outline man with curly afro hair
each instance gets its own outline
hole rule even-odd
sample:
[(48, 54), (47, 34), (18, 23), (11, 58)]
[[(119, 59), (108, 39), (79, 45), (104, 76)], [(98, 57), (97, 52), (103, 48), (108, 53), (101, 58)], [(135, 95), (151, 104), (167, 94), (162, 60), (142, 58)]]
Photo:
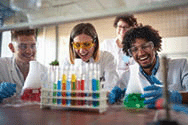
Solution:
[[(133, 57), (134, 59), (137, 63), (133, 65), (130, 66), (129, 70), (125, 71), (115, 87), (114, 88), (111, 93), (111, 98), (108, 99), (113, 103), (119, 99), (125, 94), (125, 90), (126, 90), (126, 94), (130, 92), (129, 86), (135, 81), (139, 81), (140, 82), (145, 94), (142, 94), (141, 97), (146, 99), (143, 103), (148, 104), (148, 108), (154, 108), (156, 100), (162, 96), (162, 84), (164, 83), (162, 77), (163, 79), (163, 73), (164, 69), (162, 68), (161, 59), (158, 53), (162, 50), (161, 49), (162, 38), (159, 34), (157, 30), (156, 30), (152, 27), (148, 25), (144, 26), (141, 26), (135, 27), (129, 30), (125, 35), (122, 43), (123, 45), (123, 50), (126, 55), (129, 56)], [(186, 59), (170, 59), (168, 58), (165, 65), (166, 65), (167, 69), (167, 79), (168, 89), (170, 92), (175, 91), (187, 91), (188, 89), (188, 64)], [(117, 96), (117, 95), (121, 95), (122, 96)], [(133, 87), (134, 88), (137, 86)], [(112, 98), (115, 97), (117, 98)]]

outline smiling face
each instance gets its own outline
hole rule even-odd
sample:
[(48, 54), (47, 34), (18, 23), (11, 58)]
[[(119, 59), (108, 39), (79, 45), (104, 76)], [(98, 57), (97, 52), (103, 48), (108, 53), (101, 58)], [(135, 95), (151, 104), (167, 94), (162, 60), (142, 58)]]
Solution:
[[(86, 62), (92, 57), (95, 49), (95, 43), (94, 45), (92, 37), (89, 36), (85, 34), (79, 34), (81, 35), (77, 35), (73, 40), (73, 44), (77, 45), (81, 45), (80, 48), (75, 48), (74, 46), (74, 50), (81, 59)], [(93, 45), (88, 45), (91, 44)]]
[(36, 40), (34, 35), (19, 35), (17, 38), (17, 42), (16, 40), (15, 44), (13, 48), (10, 48), (14, 54), (15, 58), (16, 58), (16, 62), (29, 63), (29, 61), (34, 60), (36, 55)]
[(130, 27), (128, 24), (129, 23), (124, 22), (123, 20), (119, 20), (118, 24), (117, 22), (116, 32), (117, 38), (121, 41), (122, 41), (125, 34), (128, 30)]
[(144, 39), (138, 38), (135, 39), (136, 42), (132, 44), (132, 48), (135, 47), (133, 48), (137, 48), (135, 52), (133, 53), (132, 54), (132, 55), (135, 60), (143, 69), (146, 73), (151, 74), (147, 71), (152, 71), (153, 68), (156, 62), (155, 52), (155, 48), (151, 46), (153, 45), (149, 44), (149, 42)]

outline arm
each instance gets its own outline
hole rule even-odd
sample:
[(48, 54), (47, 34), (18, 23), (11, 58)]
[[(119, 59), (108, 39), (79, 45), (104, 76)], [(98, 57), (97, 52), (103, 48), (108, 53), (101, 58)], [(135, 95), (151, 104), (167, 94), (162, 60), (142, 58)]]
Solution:
[(184, 90), (188, 91), (188, 64), (186, 59), (182, 61), (182, 74), (181, 72), (182, 76), (181, 75), (182, 86), (186, 89)]
[(119, 79), (118, 72), (117, 74), (116, 67), (117, 65), (113, 55), (110, 53), (105, 51), (104, 53), (103, 51), (103, 54), (101, 58), (103, 61), (100, 63), (102, 63), (102, 67), (104, 67), (105, 77), (106, 81), (105, 82), (105, 89), (109, 91), (113, 89), (112, 88), (116, 86), (116, 84)]
[(124, 99), (124, 97), (126, 90), (129, 78), (129, 71), (125, 71), (122, 75), (120, 79), (119, 80), (116, 85), (109, 94), (108, 97), (108, 101), (110, 104), (114, 104), (114, 103), (119, 101), (117, 100), (121, 100), (123, 97)]

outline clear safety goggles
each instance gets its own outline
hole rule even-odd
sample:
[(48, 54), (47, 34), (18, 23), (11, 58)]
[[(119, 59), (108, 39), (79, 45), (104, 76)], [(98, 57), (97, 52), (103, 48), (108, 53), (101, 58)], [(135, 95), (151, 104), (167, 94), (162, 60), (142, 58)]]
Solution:
[(77, 49), (82, 49), (80, 48), (85, 49), (89, 49), (95, 45), (93, 42), (94, 41), (89, 41), (85, 42), (77, 42), (73, 43), (75, 42), (72, 43), (74, 48)]
[(151, 51), (154, 47), (154, 45), (152, 41), (150, 41), (137, 47), (136, 46), (132, 47), (129, 49), (128, 50), (129, 55), (132, 56), (138, 53), (139, 49), (139, 48), (146, 52), (147, 52)]
[(22, 50), (26, 50), (28, 48), (32, 49), (36, 49), (36, 44), (26, 44), (20, 43), (22, 44), (18, 44), (18, 48)]

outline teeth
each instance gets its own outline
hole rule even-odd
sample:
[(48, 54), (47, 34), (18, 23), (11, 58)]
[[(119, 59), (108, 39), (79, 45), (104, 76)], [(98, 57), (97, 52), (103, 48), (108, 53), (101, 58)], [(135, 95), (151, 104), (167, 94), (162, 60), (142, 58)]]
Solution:
[(34, 55), (25, 55), (26, 58), (29, 58), (33, 56)]
[(144, 60), (148, 58), (147, 56), (140, 58), (140, 60)]
[(82, 56), (88, 55), (86, 54), (88, 53), (84, 54), (79, 54)]

